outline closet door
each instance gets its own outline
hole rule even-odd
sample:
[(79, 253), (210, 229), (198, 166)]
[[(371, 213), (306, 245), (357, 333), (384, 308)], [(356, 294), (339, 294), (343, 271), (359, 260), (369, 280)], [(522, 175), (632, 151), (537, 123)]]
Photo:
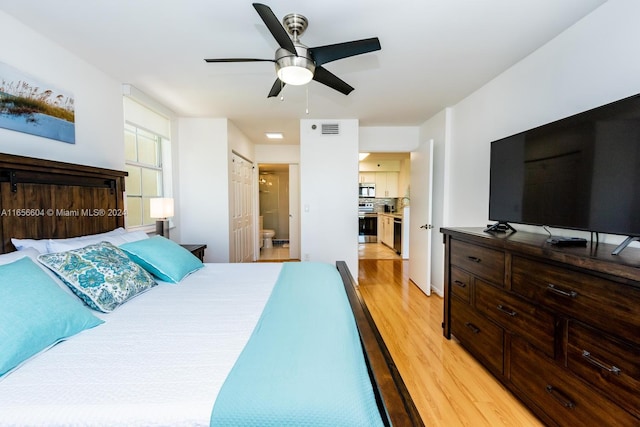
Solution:
[(253, 202), (253, 163), (233, 152), (231, 162), (231, 184), (232, 188), (231, 193), (230, 209), (231, 223), (231, 235), (230, 262), (252, 262), (254, 251)]

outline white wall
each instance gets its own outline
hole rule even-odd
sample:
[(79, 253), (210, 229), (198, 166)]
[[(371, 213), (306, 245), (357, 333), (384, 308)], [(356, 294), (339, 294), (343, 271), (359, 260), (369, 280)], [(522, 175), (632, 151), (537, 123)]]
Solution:
[(240, 131), (234, 123), (228, 120), (227, 126), (229, 153), (229, 159), (231, 155), (231, 150), (251, 161), (255, 162), (254, 145), (252, 141), (248, 139), (246, 135)]
[(180, 172), (179, 187), (180, 191), (179, 208), (180, 215), (178, 224), (181, 243), (206, 243), (205, 262), (229, 262), (229, 204), (228, 169), (229, 159), (228, 136), (228, 119), (198, 118), (180, 118), (179, 123), (179, 166)]
[[(358, 226), (357, 210), (358, 196), (357, 188), (358, 178), (358, 120), (300, 120), (300, 176), (302, 209), (301, 214), (301, 260), (320, 261), (334, 264), (336, 260), (342, 260), (346, 262), (354, 278), (358, 276), (358, 254), (357, 250)], [(321, 135), (321, 123), (338, 123), (340, 127), (340, 135)], [(317, 129), (311, 129), (314, 124)]]
[(286, 145), (264, 144), (258, 144), (254, 146), (255, 152), (255, 159), (257, 163), (275, 163), (298, 164), (300, 161), (300, 145)]
[(361, 126), (359, 130), (359, 152), (410, 152), (414, 150), (418, 147), (419, 139), (419, 127), (415, 126)]
[(60, 46), (53, 43), (4, 12), (0, 11), (0, 24), (4, 37), (3, 46), (0, 50), (0, 61), (20, 70), (42, 82), (65, 90), (73, 94), (75, 102), (75, 121), (76, 143), (70, 144), (0, 128), (0, 152), (122, 170), (124, 170), (123, 108), (121, 84), (75, 56)]
[[(497, 139), (635, 94), (640, 93), (640, 57), (637, 53), (637, 43), (640, 38), (640, 26), (636, 23), (640, 12), (640, 2), (636, 0), (610, 0), (547, 44), (506, 71), (452, 108), (449, 151), (446, 160), (439, 158), (440, 162), (451, 166), (445, 172), (445, 190), (433, 204), (442, 203), (446, 213), (442, 222), (448, 226), (486, 226), (488, 214), (490, 141)], [(605, 236), (604, 241), (618, 242), (623, 239), (618, 236)]]

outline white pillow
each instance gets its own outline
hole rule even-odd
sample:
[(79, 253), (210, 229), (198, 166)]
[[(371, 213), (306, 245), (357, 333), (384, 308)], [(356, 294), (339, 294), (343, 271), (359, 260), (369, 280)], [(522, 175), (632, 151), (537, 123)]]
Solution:
[(123, 239), (128, 243), (146, 239), (150, 238), (149, 237), (149, 235), (143, 231), (131, 231), (133, 232), (128, 232), (120, 236)]
[(12, 243), (19, 252), (28, 248), (33, 248), (40, 253), (47, 253), (47, 247), (48, 239), (42, 239), (39, 240), (35, 239), (23, 239), (11, 238)]
[(115, 246), (119, 246), (123, 244), (140, 240), (150, 237), (145, 232), (141, 231), (125, 232), (123, 234), (113, 235), (97, 234), (99, 235), (84, 236), (80, 238), (64, 239), (49, 239), (47, 246), (47, 253), (51, 253), (64, 252), (78, 249), (105, 241), (109, 242)]
[[(49, 252), (48, 244), (52, 241), (70, 243), (78, 241), (92, 240), (97, 237), (102, 237), (122, 235), (127, 233), (123, 227), (120, 227), (108, 232), (71, 238), (61, 239), (22, 239), (12, 238), (11, 240), (16, 249), (20, 251), (28, 247), (33, 247), (41, 253), (43, 254)], [(103, 240), (99, 240), (84, 244), (80, 247), (93, 243), (96, 243)]]

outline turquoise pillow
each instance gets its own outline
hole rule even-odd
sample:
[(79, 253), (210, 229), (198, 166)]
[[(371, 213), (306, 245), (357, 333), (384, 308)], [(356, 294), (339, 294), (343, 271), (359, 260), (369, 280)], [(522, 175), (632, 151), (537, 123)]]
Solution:
[(107, 241), (68, 251), (39, 255), (38, 260), (59, 276), (65, 284), (91, 308), (104, 312), (111, 312), (134, 296), (151, 288), (157, 284), (149, 273), (134, 262), (121, 250)]
[(172, 241), (161, 236), (153, 236), (155, 237), (121, 245), (120, 248), (128, 254), (131, 259), (155, 276), (164, 281), (172, 283), (176, 283), (180, 281), (189, 274), (205, 266), (200, 260), (189, 251)]
[(27, 256), (14, 262), (0, 266), (0, 377), (32, 356), (63, 339), (70, 337), (84, 330), (97, 326), (104, 322), (92, 314), (76, 297), (65, 292), (33, 261)]

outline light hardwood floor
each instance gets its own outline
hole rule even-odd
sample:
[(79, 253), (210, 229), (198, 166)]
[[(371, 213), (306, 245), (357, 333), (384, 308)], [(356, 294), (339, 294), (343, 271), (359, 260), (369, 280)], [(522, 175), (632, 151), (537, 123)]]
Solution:
[(379, 242), (375, 243), (358, 243), (358, 255), (359, 259), (389, 259), (400, 260), (401, 256), (397, 254), (394, 250)]
[(358, 277), (360, 291), (382, 335), (426, 426), (511, 426), (543, 426), (540, 422), (508, 391), (454, 340), (447, 340), (442, 336), (443, 304), (442, 298), (434, 294), (428, 297), (408, 279), (408, 262), (400, 260), (384, 260), (360, 259)]

